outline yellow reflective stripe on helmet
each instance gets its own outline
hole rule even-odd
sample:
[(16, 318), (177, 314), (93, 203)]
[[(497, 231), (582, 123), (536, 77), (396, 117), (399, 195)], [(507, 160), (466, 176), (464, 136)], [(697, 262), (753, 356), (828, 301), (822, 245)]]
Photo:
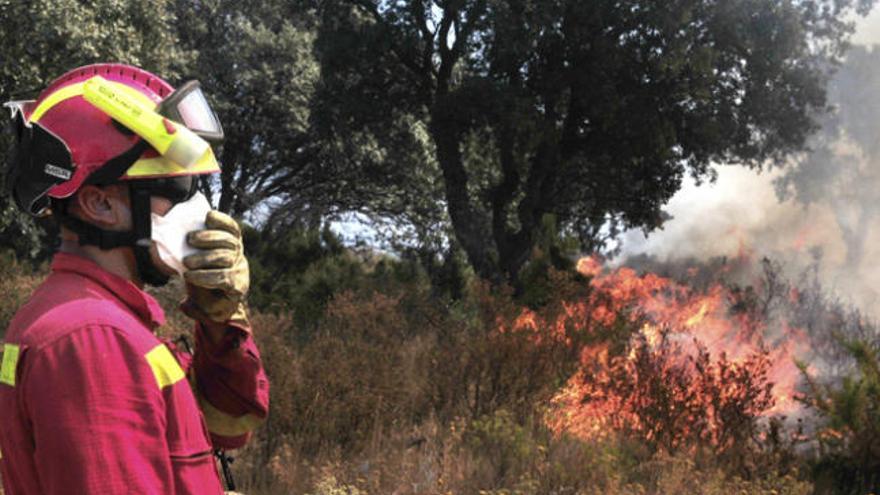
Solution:
[[(29, 117), (29, 122), (37, 122), (45, 113), (58, 104), (70, 98), (83, 95), (84, 91), (85, 81), (65, 86), (54, 92), (41, 101), (39, 105), (32, 113)], [(108, 81), (114, 88), (139, 101), (144, 105), (154, 108), (158, 106), (157, 103), (135, 89), (124, 84), (113, 81)]]
[(219, 410), (212, 405), (203, 397), (197, 391), (196, 395), (209, 431), (214, 434), (227, 437), (237, 437), (245, 434), (255, 429), (264, 422), (264, 419), (252, 414), (246, 414), (238, 417), (230, 415)]
[(210, 147), (207, 152), (196, 163), (189, 167), (184, 167), (166, 158), (161, 156), (150, 158), (144, 158), (137, 161), (127, 170), (122, 178), (145, 178), (157, 176), (191, 175), (221, 171), (219, 165)]
[(0, 367), (0, 383), (2, 383), (14, 387), (16, 384), (16, 371), (20, 353), (20, 347), (17, 345), (8, 343), (4, 345), (2, 364)]
[(44, 99), (36, 109), (32, 113), (29, 118), (29, 122), (37, 122), (42, 116), (47, 111), (59, 103), (70, 98), (83, 94), (83, 89), (84, 83), (75, 83), (64, 87), (54, 92)]
[(160, 389), (173, 385), (183, 379), (185, 375), (179, 364), (170, 351), (164, 344), (160, 344), (146, 354), (145, 358), (149, 364), (152, 370)]

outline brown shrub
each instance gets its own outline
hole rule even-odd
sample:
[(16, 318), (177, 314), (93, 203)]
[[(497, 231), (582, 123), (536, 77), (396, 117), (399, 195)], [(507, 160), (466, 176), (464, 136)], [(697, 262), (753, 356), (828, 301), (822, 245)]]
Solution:
[[(493, 292), (487, 284), (478, 283), (469, 288), (469, 297), (461, 306), (454, 308), (437, 331), (435, 352), (431, 359), (431, 384), (434, 409), (445, 421), (460, 416), (477, 419), (502, 409), (511, 413), (521, 422), (529, 421), (577, 368), (579, 352), (576, 342), (584, 337), (565, 316), (565, 309), (561, 300), (549, 303), (536, 313), (525, 310), (513, 300), (510, 292)], [(547, 322), (564, 322), (562, 326), (551, 328)], [(534, 319), (524, 323), (524, 315)]]
[(381, 294), (362, 295), (346, 292), (338, 296), (329, 304), (315, 338), (300, 350), (301, 360), (299, 378), (294, 387), (293, 415), (297, 418), (293, 433), (304, 452), (314, 453), (327, 446), (356, 451), (365, 448), (375, 436), (396, 425), (409, 424), (428, 413), (425, 393), (428, 369), (421, 364), (427, 345), (414, 331), (398, 306), (399, 299)]
[(19, 262), (10, 253), (0, 252), (0, 302), (0, 332), (5, 332), (12, 318), (18, 310), (30, 297), (33, 292), (42, 282), (48, 274), (48, 267), (43, 267), (38, 270), (34, 270), (29, 266)]

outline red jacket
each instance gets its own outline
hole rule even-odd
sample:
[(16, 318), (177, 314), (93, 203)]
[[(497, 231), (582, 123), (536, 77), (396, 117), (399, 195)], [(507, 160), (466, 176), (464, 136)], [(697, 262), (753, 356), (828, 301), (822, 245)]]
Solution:
[(218, 494), (223, 493), (211, 447), (235, 448), (245, 443), (249, 431), (267, 416), (268, 385), (257, 350), (249, 334), (230, 326), (221, 345), (213, 345), (196, 324), (196, 352), (192, 360), (159, 340), (152, 331), (164, 322), (164, 313), (155, 300), (128, 281), (107, 272), (88, 260), (67, 254), (55, 255), (52, 273), (14, 317), (6, 334), (0, 379), (0, 468), (6, 495), (69, 494)]

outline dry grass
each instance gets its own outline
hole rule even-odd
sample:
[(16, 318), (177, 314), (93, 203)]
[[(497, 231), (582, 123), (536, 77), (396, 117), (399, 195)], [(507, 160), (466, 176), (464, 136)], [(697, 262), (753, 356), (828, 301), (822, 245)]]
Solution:
[[(392, 293), (370, 290), (336, 294), (309, 339), (299, 339), (292, 315), (253, 312), (252, 319), (272, 387), (270, 418), (238, 456), (233, 466), (240, 491), (249, 495), (309, 494), (314, 495), (459, 494), (468, 495), (749, 493), (764, 494), (807, 494), (813, 489), (796, 471), (767, 469), (753, 479), (740, 479), (710, 456), (684, 451), (673, 455), (652, 450), (632, 439), (611, 435), (602, 440), (586, 441), (551, 433), (543, 421), (549, 398), (578, 364), (578, 353), (552, 339), (536, 341), (533, 334), (496, 331), (500, 327), (511, 328), (519, 309), (506, 297), (476, 286), (463, 304), (441, 308), (418, 288)], [(0, 282), (4, 296), (0, 316), (11, 314), (41, 278), (12, 265)], [(186, 332), (190, 323), (176, 310), (180, 287), (173, 285), (154, 292), (168, 311), (169, 322), (163, 332), (170, 336)], [(541, 316), (550, 322), (561, 306), (550, 304)]]

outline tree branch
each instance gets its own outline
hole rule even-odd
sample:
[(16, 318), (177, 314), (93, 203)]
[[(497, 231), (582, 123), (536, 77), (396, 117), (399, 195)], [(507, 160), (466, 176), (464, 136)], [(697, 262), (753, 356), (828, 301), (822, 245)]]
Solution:
[[(377, 24), (386, 30), (392, 40), (396, 41), (392, 27), (386, 21), (379, 10), (378, 5), (368, 0), (346, 0), (350, 3), (359, 8), (371, 16)], [(425, 80), (425, 71), (432, 72), (430, 67), (423, 67), (408, 58), (401, 53), (399, 46), (392, 42), (390, 45), (390, 49), (401, 63), (422, 81)]]

